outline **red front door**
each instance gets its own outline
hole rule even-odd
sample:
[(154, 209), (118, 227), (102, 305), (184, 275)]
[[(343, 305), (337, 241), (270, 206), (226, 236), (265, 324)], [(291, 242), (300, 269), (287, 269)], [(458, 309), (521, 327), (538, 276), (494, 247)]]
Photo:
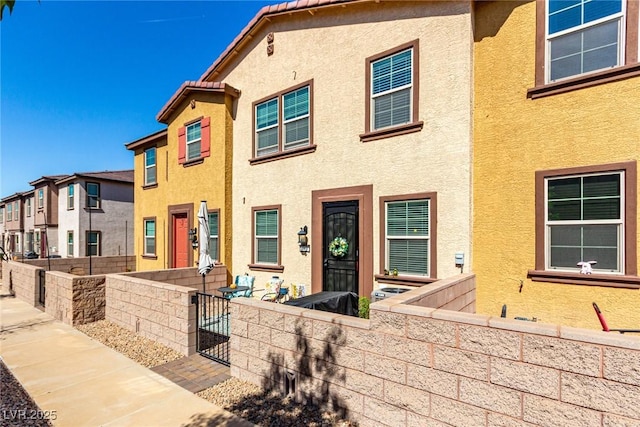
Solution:
[(189, 231), (188, 217), (187, 213), (174, 214), (172, 218), (173, 220), (173, 260), (172, 264), (174, 268), (189, 267), (189, 248), (190, 248), (188, 235)]

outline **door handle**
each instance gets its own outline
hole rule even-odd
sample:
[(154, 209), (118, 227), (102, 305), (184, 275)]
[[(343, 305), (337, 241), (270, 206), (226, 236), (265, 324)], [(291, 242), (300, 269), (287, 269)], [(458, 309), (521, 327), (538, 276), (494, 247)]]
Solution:
[(323, 265), (325, 266), (323, 267), (328, 267), (329, 261), (328, 259), (324, 259)]

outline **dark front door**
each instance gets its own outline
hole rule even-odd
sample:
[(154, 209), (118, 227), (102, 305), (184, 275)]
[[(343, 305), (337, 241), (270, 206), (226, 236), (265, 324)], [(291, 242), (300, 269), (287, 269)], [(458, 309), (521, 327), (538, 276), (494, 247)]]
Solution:
[(358, 201), (344, 201), (323, 203), (323, 291), (345, 291), (358, 293), (359, 287), (358, 272), (359, 264)]

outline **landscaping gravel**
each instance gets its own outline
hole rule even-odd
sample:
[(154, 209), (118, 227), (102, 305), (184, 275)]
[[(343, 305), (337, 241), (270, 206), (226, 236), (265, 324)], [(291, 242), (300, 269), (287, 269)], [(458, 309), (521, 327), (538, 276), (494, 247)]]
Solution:
[(102, 320), (97, 322), (81, 325), (75, 325), (76, 328), (92, 338), (121, 353), (140, 364), (148, 368), (152, 368), (185, 357), (180, 353), (150, 339), (141, 336), (106, 320)]
[[(321, 407), (311, 404), (303, 405), (273, 392), (266, 392), (254, 384), (236, 378), (232, 378), (196, 394), (197, 395), (259, 426), (268, 427), (294, 427), (298, 426), (313, 427), (327, 427), (331, 426), (342, 427), (356, 426), (352, 422), (341, 420), (334, 414), (324, 411)], [(144, 366), (150, 368), (184, 357), (183, 355), (156, 342), (140, 336), (113, 323), (104, 320), (89, 324), (76, 326), (77, 329)]]
[(48, 427), (52, 425), (47, 419), (55, 419), (56, 414), (51, 411), (46, 412), (41, 410), (16, 379), (0, 357), (0, 382), (1, 386), (0, 397), (0, 426), (14, 427), (21, 427), (25, 426), (34, 427)]

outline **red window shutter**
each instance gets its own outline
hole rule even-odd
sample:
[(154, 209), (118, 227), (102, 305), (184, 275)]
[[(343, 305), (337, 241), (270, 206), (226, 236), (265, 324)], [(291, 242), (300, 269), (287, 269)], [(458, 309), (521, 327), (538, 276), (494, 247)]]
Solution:
[(180, 127), (178, 130), (178, 158), (179, 164), (181, 164), (185, 163), (186, 159), (186, 127)]
[(201, 121), (201, 157), (210, 157), (210, 117), (204, 117)]

